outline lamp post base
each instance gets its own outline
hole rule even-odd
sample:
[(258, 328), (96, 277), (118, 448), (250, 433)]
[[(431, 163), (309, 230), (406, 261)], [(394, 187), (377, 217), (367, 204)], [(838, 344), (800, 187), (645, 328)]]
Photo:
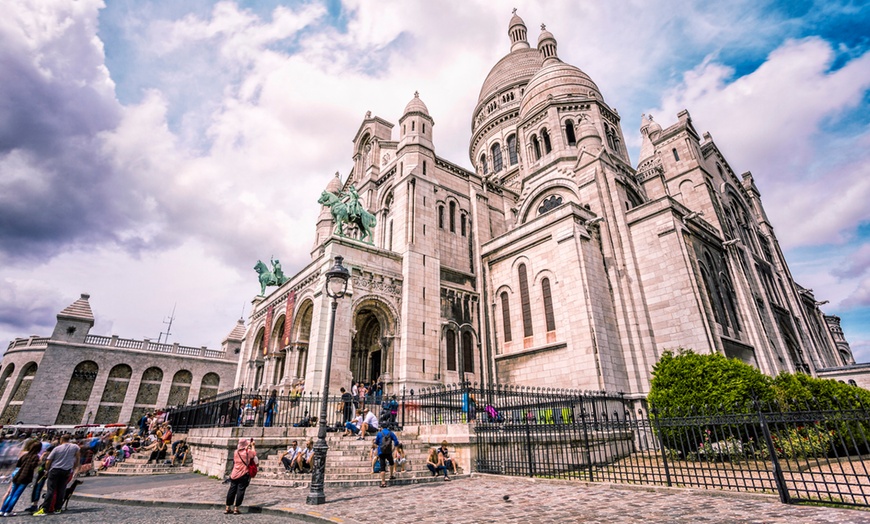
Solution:
[(315, 495), (309, 494), (306, 499), (306, 505), (320, 505), (326, 503), (326, 498), (325, 494)]

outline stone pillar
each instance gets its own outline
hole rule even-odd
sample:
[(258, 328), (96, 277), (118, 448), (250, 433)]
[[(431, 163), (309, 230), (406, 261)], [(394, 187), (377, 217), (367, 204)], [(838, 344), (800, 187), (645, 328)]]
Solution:
[[(101, 365), (91, 391), (90, 397), (85, 408), (82, 423), (93, 423), (96, 416), (101, 399), (107, 383), (111, 368), (107, 369)], [(87, 419), (87, 413), (92, 411), (92, 415), (89, 422)]]
[(119, 418), (119, 422), (129, 422), (133, 412), (136, 399), (144, 370), (137, 370), (134, 368), (129, 382), (124, 401), (121, 410)]
[(167, 406), (168, 401), (173, 378), (178, 369), (172, 369), (169, 371), (164, 370), (164, 374), (159, 393), (158, 394), (155, 409), (161, 409)]

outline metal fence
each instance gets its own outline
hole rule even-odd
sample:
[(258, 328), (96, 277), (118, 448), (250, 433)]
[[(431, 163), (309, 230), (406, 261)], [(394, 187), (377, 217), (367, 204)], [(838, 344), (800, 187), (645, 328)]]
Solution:
[[(665, 413), (647, 409), (646, 402), (596, 393), (514, 388), (501, 395), (496, 389), (492, 405), (500, 413), (507, 413), (503, 421), (479, 415), (473, 426), (477, 445), (477, 472), (565, 479), (777, 493), (783, 503), (818, 502), (870, 507), (870, 409), (856, 401), (841, 401), (830, 405), (762, 404), (751, 401), (725, 409), (705, 407)], [(477, 391), (478, 398), (488, 392)]]
[[(644, 400), (626, 399), (623, 395), (555, 389), (502, 386), (483, 388), (468, 384), (404, 392), (397, 397), (397, 426), (470, 423), (477, 448), (474, 469), (479, 472), (523, 476), (774, 493), (785, 503), (812, 501), (870, 507), (870, 408), (850, 399), (823, 405), (813, 403), (763, 404), (752, 401), (728, 407), (690, 407), (678, 412), (651, 410)], [(320, 394), (276, 397), (274, 403), (254, 392), (238, 389), (169, 411), (169, 420), (178, 433), (196, 427), (241, 426), (299, 426), (310, 417), (320, 416)], [(344, 408), (355, 409), (359, 402), (346, 407), (338, 395), (328, 398), (327, 425), (338, 428), (348, 417)], [(385, 398), (368, 397), (365, 405), (381, 415)]]

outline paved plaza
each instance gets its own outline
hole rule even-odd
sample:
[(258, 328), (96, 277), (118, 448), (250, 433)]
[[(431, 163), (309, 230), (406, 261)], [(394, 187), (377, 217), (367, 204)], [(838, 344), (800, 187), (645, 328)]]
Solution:
[(146, 477), (100, 477), (86, 480), (71, 502), (66, 522), (101, 522), (113, 512), (106, 503), (135, 505), (139, 508), (127, 515), (160, 517), (160, 522), (222, 522), (226, 521), (293, 522), (386, 523), (413, 523), (417, 524), (529, 522), (552, 523), (790, 523), (828, 523), (833, 524), (870, 523), (870, 511), (780, 504), (776, 496), (667, 488), (657, 488), (477, 475), (448, 482), (402, 486), (327, 488), (328, 504), (316, 507), (305, 505), (307, 489), (250, 486), (244, 510), (256, 512), (231, 518), (221, 513), (227, 486), (217, 480), (194, 474)]

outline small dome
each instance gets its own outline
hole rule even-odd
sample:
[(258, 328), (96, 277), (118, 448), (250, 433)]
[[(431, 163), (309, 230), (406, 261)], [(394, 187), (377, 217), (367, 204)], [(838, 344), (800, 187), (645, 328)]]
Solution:
[(516, 9), (513, 10), (513, 15), (509, 23), (508, 34), (511, 41), (511, 51), (522, 49), (527, 49), (530, 47), (527, 40), (527, 29), (523, 19), (516, 14)]
[(517, 26), (521, 26), (524, 28), (526, 27), (524, 21), (520, 16), (516, 14), (516, 10), (514, 10), (513, 15), (509, 23), (509, 32)]
[(424, 114), (428, 116), (429, 114), (428, 109), (424, 102), (419, 98), (419, 92), (415, 92), (414, 96), (411, 100), (406, 106), (402, 115), (406, 115), (413, 112), (419, 112)]
[(601, 98), (600, 89), (585, 72), (576, 67), (557, 60), (552, 61), (548, 60), (548, 64), (542, 67), (529, 82), (522, 100), (520, 108), (520, 119), (524, 118), (531, 110), (546, 101), (549, 97), (560, 98), (566, 96), (580, 96), (584, 98)]
[(528, 82), (541, 67), (543, 60), (539, 52), (535, 49), (526, 48), (512, 51), (496, 63), (487, 76), (482, 86), (479, 96), (478, 106), (492, 95), (511, 85)]
[(336, 172), (334, 177), (330, 180), (325, 189), (325, 191), (336, 194), (342, 191), (343, 185), (341, 181), (339, 172)]

